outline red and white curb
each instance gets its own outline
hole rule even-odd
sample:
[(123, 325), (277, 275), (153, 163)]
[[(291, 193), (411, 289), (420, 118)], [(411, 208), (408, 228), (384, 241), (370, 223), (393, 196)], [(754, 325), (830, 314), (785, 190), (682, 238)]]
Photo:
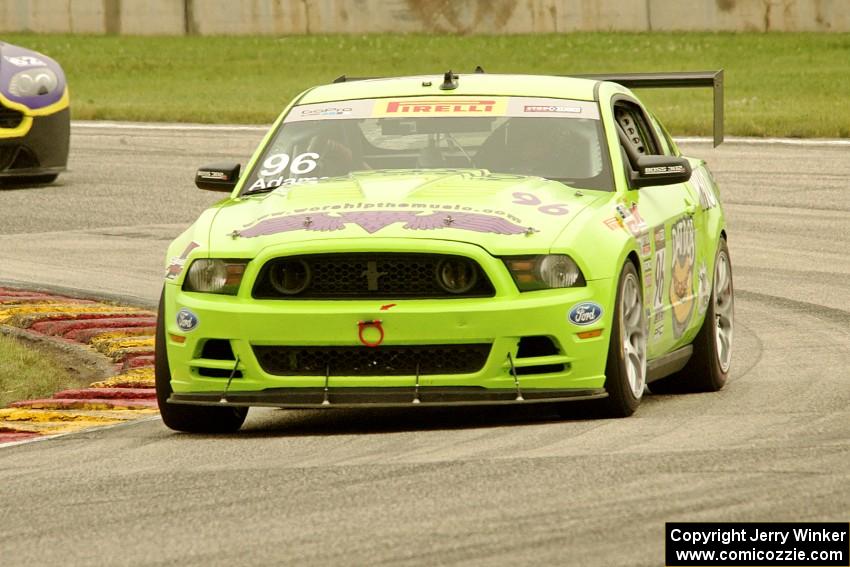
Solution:
[(53, 343), (59, 347), (80, 349), (84, 355), (97, 359), (111, 369), (111, 375), (84, 388), (60, 391), (48, 398), (17, 401), (0, 410), (0, 445), (103, 426), (113, 425), (158, 414), (153, 372), (156, 314), (146, 310), (47, 293), (0, 287), (0, 329), (5, 333)]

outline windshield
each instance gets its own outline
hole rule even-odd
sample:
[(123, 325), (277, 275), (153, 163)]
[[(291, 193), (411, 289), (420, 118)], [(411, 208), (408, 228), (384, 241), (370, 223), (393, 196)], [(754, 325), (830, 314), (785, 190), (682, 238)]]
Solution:
[(482, 169), (495, 173), (543, 177), (586, 189), (613, 190), (612, 174), (597, 106), (594, 102), (547, 98), (507, 97), (432, 96), (382, 99), (365, 99), (295, 106), (286, 117), (256, 164), (243, 188), (244, 193), (269, 191), (276, 188), (348, 175), (353, 172), (383, 170), (415, 170)]

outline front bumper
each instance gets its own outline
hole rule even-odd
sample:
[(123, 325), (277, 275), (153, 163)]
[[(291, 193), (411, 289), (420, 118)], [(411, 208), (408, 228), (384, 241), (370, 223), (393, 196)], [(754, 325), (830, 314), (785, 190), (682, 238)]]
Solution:
[[(576, 326), (567, 317), (573, 305), (589, 301), (608, 306), (614, 293), (612, 280), (591, 280), (586, 287), (518, 293), (504, 265), (477, 246), (435, 241), (427, 246), (433, 251), (462, 253), (477, 260), (498, 289), (494, 298), (407, 300), (253, 300), (245, 281), (237, 297), (184, 292), (176, 282), (165, 285), (164, 323), (173, 394), (170, 402), (191, 404), (293, 407), (431, 405), (491, 404), (599, 398), (605, 396), (604, 385), (611, 312), (607, 307), (600, 319), (590, 325)], [(472, 372), (388, 375), (346, 375), (331, 368), (309, 375), (282, 375), (265, 372), (254, 347), (359, 347), (369, 354), (382, 348), (473, 344), (491, 346), (481, 368)], [(361, 344), (359, 322), (380, 320), (385, 334), (382, 345), (371, 349)], [(557, 349), (541, 356), (519, 351), (520, 342), (529, 337), (547, 337)], [(229, 357), (205, 358), (201, 355), (208, 340), (226, 341), (233, 353)], [(177, 326), (177, 314), (182, 308), (191, 312), (198, 322), (190, 332)]]
[(10, 129), (0, 129), (0, 177), (24, 177), (60, 173), (66, 169), (69, 151), (70, 129), (70, 109), (66, 108), (53, 114), (42, 116), (25, 117), (30, 126), (19, 133), (20, 128)]

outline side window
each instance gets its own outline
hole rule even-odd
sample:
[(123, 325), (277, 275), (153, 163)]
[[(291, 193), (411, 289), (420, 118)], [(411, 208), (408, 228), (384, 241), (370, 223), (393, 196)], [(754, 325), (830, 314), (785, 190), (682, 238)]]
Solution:
[(639, 155), (660, 155), (659, 145), (641, 108), (633, 103), (621, 100), (614, 103), (614, 118), (625, 134), (628, 142), (633, 150)]

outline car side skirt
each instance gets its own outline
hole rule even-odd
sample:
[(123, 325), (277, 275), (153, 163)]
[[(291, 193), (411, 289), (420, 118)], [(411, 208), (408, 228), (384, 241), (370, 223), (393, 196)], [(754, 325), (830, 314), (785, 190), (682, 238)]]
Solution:
[(647, 383), (663, 378), (683, 369), (693, 354), (693, 346), (689, 344), (683, 347), (668, 353), (647, 363)]
[(603, 398), (608, 395), (604, 389), (568, 390), (538, 389), (521, 390), (513, 389), (494, 389), (462, 387), (420, 387), (356, 388), (288, 388), (270, 389), (258, 392), (206, 393), (174, 393), (169, 397), (168, 403), (215, 406), (260, 406), (286, 408), (398, 407), (492, 405), (519, 404), (587, 400)]

